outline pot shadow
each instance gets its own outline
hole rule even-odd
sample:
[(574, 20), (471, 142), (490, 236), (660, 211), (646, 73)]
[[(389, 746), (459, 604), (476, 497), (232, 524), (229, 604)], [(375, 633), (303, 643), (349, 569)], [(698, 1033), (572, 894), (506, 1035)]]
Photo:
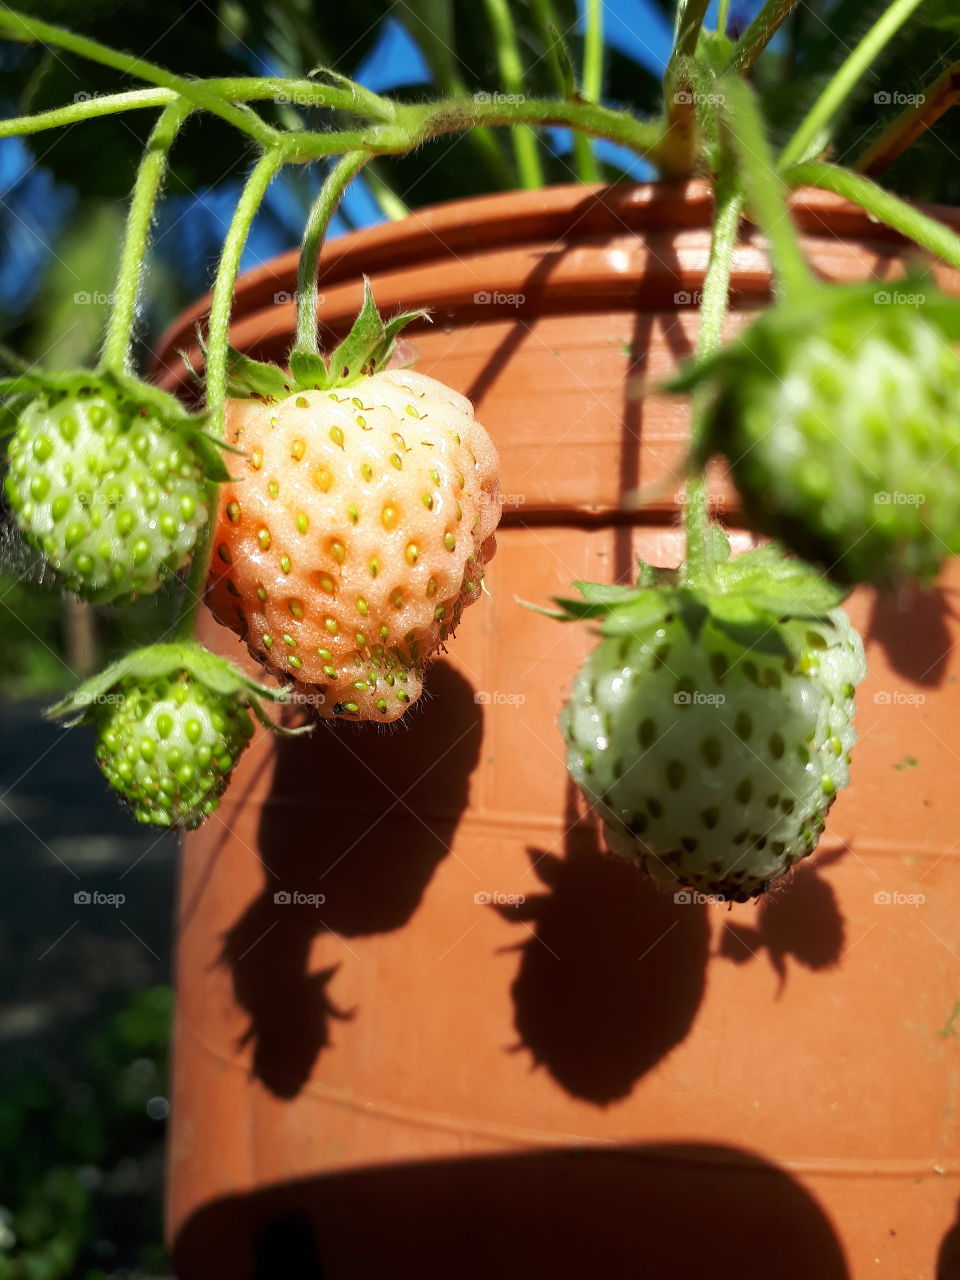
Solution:
[(848, 1280), (849, 1273), (837, 1235), (822, 1206), (784, 1170), (754, 1153), (718, 1145), (678, 1143), (536, 1150), (524, 1153), (388, 1164), (291, 1181), (259, 1191), (221, 1198), (200, 1208), (186, 1221), (173, 1243), (173, 1268), (179, 1280), (275, 1280), (363, 1280), (388, 1275), (396, 1280), (445, 1280), (453, 1274), (465, 1280), (528, 1280), (533, 1277), (574, 1280), (594, 1274), (608, 1280), (662, 1280), (770, 1280)]
[(838, 964), (844, 949), (845, 935), (844, 920), (832, 885), (818, 873), (822, 868), (838, 860), (846, 850), (841, 850), (819, 858), (816, 864), (800, 863), (783, 883), (775, 885), (759, 903), (756, 927), (726, 923), (720, 941), (719, 954), (737, 964), (747, 963), (764, 950), (779, 979), (778, 997), (783, 993), (787, 979), (787, 958), (792, 956), (795, 961), (814, 972), (830, 969)]
[(938, 1254), (937, 1267), (935, 1280), (960, 1280), (960, 1202), (958, 1202), (957, 1217), (942, 1240)]
[(520, 906), (493, 906), (504, 919), (523, 925), (528, 936), (513, 949), (520, 953), (520, 967), (512, 988), (519, 1045), (531, 1052), (534, 1067), (544, 1066), (566, 1092), (602, 1108), (629, 1095), (636, 1082), (687, 1036), (703, 995), (708, 954), (708, 921), (703, 904), (676, 902), (624, 860), (600, 853), (593, 821), (571, 824), (562, 857), (537, 849), (528, 850), (532, 868), (549, 892), (531, 896)]
[[(470, 684), (442, 661), (431, 669), (429, 689), (398, 729), (321, 724), (311, 738), (278, 741), (274, 782), (260, 821), (257, 852), (266, 870), (262, 890), (225, 934), (220, 962), (230, 968), (236, 1000), (250, 1018), (240, 1046), (252, 1044), (252, 1072), (276, 1096), (293, 1099), (307, 1081), (319, 1055), (330, 1043), (331, 1022), (352, 1018), (355, 1011), (340, 1010), (328, 990), (340, 964), (309, 972), (315, 938), (326, 933), (340, 939), (393, 931), (407, 924), (448, 847), (467, 801), (469, 778), (479, 758), (482, 723)], [(323, 895), (322, 903), (297, 902), (296, 895)]]
[(892, 666), (900, 675), (921, 686), (936, 687), (943, 681), (952, 645), (948, 619), (955, 614), (943, 589), (935, 587), (928, 590), (905, 587), (901, 593), (877, 593), (867, 630), (867, 638), (880, 644)]

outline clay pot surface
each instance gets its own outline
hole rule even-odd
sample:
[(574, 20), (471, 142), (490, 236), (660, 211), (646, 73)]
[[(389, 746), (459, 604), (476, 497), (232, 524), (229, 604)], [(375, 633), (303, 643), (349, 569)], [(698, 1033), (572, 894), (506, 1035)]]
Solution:
[[(448, 204), (333, 242), (322, 259), (320, 316), (329, 339), (348, 329), (368, 273), (383, 312), (429, 304), (435, 324), (415, 327), (420, 369), (470, 396), (501, 450), (506, 508), (485, 599), (468, 611), (449, 653), (430, 673), (428, 695), (396, 729), (323, 724), (307, 742), (257, 736), (217, 814), (185, 842), (178, 926), (178, 988), (168, 1219), (178, 1278), (419, 1276), (624, 1275), (903, 1279), (960, 1275), (954, 1221), (958, 1192), (954, 1010), (960, 996), (957, 604), (960, 574), (954, 564), (933, 592), (905, 601), (858, 590), (848, 608), (867, 638), (870, 672), (860, 691), (852, 785), (837, 803), (818, 853), (759, 903), (728, 908), (666, 898), (597, 847), (595, 828), (568, 784), (556, 717), (592, 636), (518, 607), (568, 590), (571, 579), (629, 580), (637, 554), (663, 565), (680, 559), (679, 488), (688, 409), (656, 387), (691, 350), (709, 242), (710, 191), (698, 183), (604, 189), (569, 187)], [(808, 259), (824, 279), (897, 281), (915, 251), (834, 196), (801, 191), (794, 205)], [(252, 355), (282, 360), (292, 336), (295, 254), (245, 275), (238, 289), (231, 341)], [(763, 243), (746, 229), (734, 263), (731, 334), (771, 299)], [(188, 346), (203, 302), (174, 325), (159, 348), (157, 380), (172, 390), (184, 385), (175, 349)], [(717, 470), (711, 500), (743, 549), (734, 491)], [(203, 639), (231, 655), (242, 647), (208, 618)], [(623, 509), (623, 493), (655, 494), (643, 511)], [(960, 274), (938, 267), (940, 284), (960, 293)]]

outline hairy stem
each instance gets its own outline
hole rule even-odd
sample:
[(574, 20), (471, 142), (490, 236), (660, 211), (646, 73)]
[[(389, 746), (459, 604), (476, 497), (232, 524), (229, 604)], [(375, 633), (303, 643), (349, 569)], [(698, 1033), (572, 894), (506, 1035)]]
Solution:
[[(701, 303), (697, 358), (704, 359), (718, 351), (722, 343), (723, 327), (728, 305), (731, 270), (744, 198), (734, 175), (725, 169), (715, 179), (715, 211), (709, 260), (705, 276)], [(708, 536), (709, 520), (707, 489), (705, 473), (699, 472), (688, 477), (685, 516), (686, 548), (685, 563), (692, 578), (709, 572), (710, 557)], [(692, 406), (690, 454), (697, 452), (703, 427), (703, 402), (701, 393), (695, 393)]]
[(949, 109), (960, 100), (960, 61), (955, 61), (918, 95), (918, 101), (901, 112), (891, 123), (857, 159), (852, 167), (870, 176), (875, 176), (889, 166)]
[(12, 39), (35, 40), (57, 47), (175, 92), (195, 107), (206, 109), (255, 139), (263, 146), (268, 146), (278, 138), (276, 132), (248, 108), (233, 105), (200, 81), (182, 78), (144, 59), (114, 50), (98, 42), (9, 9), (0, 8), (0, 32)]
[(884, 48), (904, 23), (921, 4), (923, 0), (892, 0), (880, 17), (866, 33), (828, 83), (784, 149), (780, 162), (782, 166), (802, 162), (822, 151), (826, 144), (829, 128), (860, 80), (872, 66)]
[[(284, 152), (280, 147), (264, 153), (252, 170), (243, 189), (225, 238), (212, 295), (207, 341), (206, 370), (206, 402), (208, 413), (208, 431), (222, 438), (224, 410), (227, 397), (229, 330), (235, 284), (243, 251), (252, 224), (272, 180), (284, 163)], [(208, 572), (219, 497), (219, 485), (210, 481), (207, 486), (210, 517), (197, 544), (184, 594), (181, 614), (177, 627), (177, 639), (188, 639), (193, 637), (198, 609), (202, 600)]]
[(295, 349), (308, 352), (318, 352), (317, 325), (317, 288), (319, 260), (328, 227), (348, 185), (368, 160), (367, 155), (361, 152), (351, 152), (343, 156), (330, 171), (310, 210), (303, 237), (298, 266), (297, 285), (297, 315)]
[[(343, 110), (369, 115), (373, 119), (387, 121), (393, 119), (395, 112), (394, 104), (385, 99), (376, 99), (383, 106), (374, 110), (376, 94), (361, 102), (353, 90), (328, 86), (314, 80), (265, 77), (231, 77), (193, 81), (229, 102), (266, 101)], [(130, 110), (163, 107), (179, 100), (181, 95), (174, 90), (162, 88), (150, 88), (105, 95), (42, 112), (0, 121), (0, 137), (21, 136)]]
[(860, 206), (873, 218), (899, 232), (955, 268), (960, 269), (960, 237), (947, 227), (881, 187), (868, 178), (837, 165), (815, 162), (791, 166), (782, 172), (783, 179), (792, 187), (809, 185), (830, 191)]
[(120, 373), (129, 371), (131, 350), (136, 320), (136, 309), (155, 207), (166, 171), (170, 150), (182, 125), (190, 113), (191, 107), (180, 98), (162, 111), (147, 141), (146, 148), (138, 170), (127, 220), (115, 291), (114, 305), (109, 320), (100, 367)]
[(748, 199), (751, 213), (756, 219), (767, 240), (781, 291), (788, 293), (805, 291), (813, 285), (813, 277), (803, 256), (789, 211), (787, 188), (777, 171), (755, 95), (746, 82), (729, 74), (720, 82), (725, 97), (724, 124), (729, 133)]
[(783, 23), (797, 5), (798, 0), (767, 0), (762, 9), (738, 41), (733, 51), (730, 61), (730, 70), (742, 73), (750, 69)]
[(688, 0), (678, 9), (675, 47), (664, 77), (664, 101), (666, 128), (658, 154), (658, 162), (664, 177), (677, 179), (691, 176), (699, 151), (696, 100), (696, 85), (693, 75), (696, 46), (708, 6), (708, 0)]

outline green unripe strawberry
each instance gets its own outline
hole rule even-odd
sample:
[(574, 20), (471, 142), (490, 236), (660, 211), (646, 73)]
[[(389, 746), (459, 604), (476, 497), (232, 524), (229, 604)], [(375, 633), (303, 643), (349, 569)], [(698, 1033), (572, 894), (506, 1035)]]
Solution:
[(217, 808), (233, 767), (248, 744), (255, 729), (248, 708), (235, 697), (214, 694), (184, 670), (170, 678), (152, 681), (132, 677), (122, 682), (112, 696), (117, 700), (98, 707), (96, 756), (101, 769), (113, 788), (126, 800), (138, 822), (193, 828)]
[(824, 607), (831, 599), (816, 578), (779, 561), (794, 581), (780, 577), (776, 550), (764, 548), (717, 567), (717, 577), (710, 585), (658, 570), (657, 584), (634, 590), (582, 586), (588, 605), (568, 603), (567, 616), (603, 616), (602, 639), (580, 668), (561, 719), (570, 774), (603, 819), (609, 848), (633, 861), (662, 885), (742, 902), (756, 895), (815, 849), (831, 804), (848, 781), (849, 752), (856, 737), (852, 725), (854, 688), (865, 672), (862, 643), (841, 609)]
[(97, 730), (96, 757), (104, 776), (129, 805), (137, 821), (160, 826), (194, 828), (216, 809), (234, 767), (254, 734), (253, 714), (273, 730), (260, 705), (262, 700), (284, 701), (284, 692), (255, 684), (229, 663), (191, 642), (156, 645), (132, 653), (86, 683), (46, 714), (69, 723), (92, 722)]
[(694, 463), (698, 466), (713, 452), (725, 453), (751, 522), (807, 559), (822, 564), (839, 583), (870, 582), (885, 588), (907, 578), (931, 581), (945, 555), (960, 552), (960, 362), (944, 330), (956, 329), (957, 304), (928, 291), (901, 295), (926, 299), (926, 306), (907, 305), (872, 285), (817, 290), (810, 298), (772, 308), (721, 354), (674, 384), (686, 390), (705, 382), (715, 392), (707, 405), (702, 444)]
[(20, 529), (69, 589), (94, 602), (110, 602), (152, 592), (189, 561), (200, 531), (209, 516), (203, 469), (181, 412), (179, 422), (166, 420), (157, 408), (155, 391), (137, 397), (136, 387), (105, 374), (74, 374), (48, 380), (21, 411), (8, 448), (7, 498)]

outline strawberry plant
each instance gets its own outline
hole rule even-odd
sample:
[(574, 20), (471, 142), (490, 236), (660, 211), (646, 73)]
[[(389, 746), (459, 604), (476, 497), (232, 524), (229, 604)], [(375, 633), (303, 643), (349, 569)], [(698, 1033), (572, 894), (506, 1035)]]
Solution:
[[(596, 622), (600, 639), (576, 677), (562, 720), (571, 775), (605, 823), (609, 845), (663, 884), (691, 885), (725, 898), (753, 897), (814, 849), (833, 798), (848, 782), (855, 686), (864, 674), (862, 647), (841, 606), (853, 584), (892, 588), (932, 582), (946, 556), (960, 553), (960, 455), (951, 417), (960, 387), (960, 305), (918, 272), (906, 302), (811, 277), (787, 203), (791, 188), (811, 184), (844, 196), (939, 260), (960, 268), (960, 239), (874, 179), (947, 107), (942, 87), (912, 101), (849, 167), (834, 162), (858, 87), (901, 30), (913, 41), (924, 0), (894, 0), (851, 39), (786, 139), (782, 104), (763, 69), (771, 40), (790, 24), (796, 0), (767, 0), (751, 23), (736, 31), (722, 2), (716, 31), (706, 29), (707, 0), (680, 0), (661, 106), (648, 117), (600, 103), (598, 5), (592, 5), (579, 77), (550, 2), (520, 17), (506, 3), (486, 6), (504, 93), (468, 93), (459, 73), (446, 64), (444, 98), (405, 102), (377, 94), (327, 66), (308, 77), (185, 78), (142, 58), (10, 9), (0, 11), (0, 36), (44, 44), (145, 85), (3, 122), (0, 136), (25, 135), (146, 109), (158, 112), (134, 184), (109, 327), (99, 368), (56, 373), (14, 366), (0, 388), (7, 397), (7, 500), (18, 529), (64, 587), (96, 602), (126, 603), (182, 573), (182, 607), (176, 631), (94, 677), (50, 713), (96, 723), (101, 768), (141, 821), (192, 827), (214, 808), (267, 700), (281, 702), (298, 693), (324, 718), (389, 722), (410, 712), (437, 656), (482, 592), (501, 506), (497, 449), (462, 395), (404, 365), (403, 326), (426, 318), (431, 298), (411, 300), (420, 309), (382, 319), (368, 284), (353, 330), (325, 355), (317, 339), (317, 262), (345, 189), (360, 173), (379, 174), (435, 140), (462, 133), (492, 172), (505, 161), (493, 130), (507, 128), (518, 182), (536, 187), (546, 174), (545, 130), (570, 129), (578, 177), (601, 177), (590, 139), (624, 147), (671, 179), (708, 176), (716, 203), (697, 354), (668, 387), (692, 400), (684, 563), (671, 569), (641, 565), (636, 584), (580, 583), (583, 600), (561, 599), (555, 617)], [(202, 409), (192, 414), (135, 375), (131, 350), (151, 229), (172, 149), (191, 116), (209, 116), (257, 151), (225, 237), (203, 336)], [(270, 185), (282, 171), (321, 163), (327, 176), (305, 223), (298, 278), (296, 339), (283, 367), (256, 361), (229, 346), (231, 306), (244, 243)], [(731, 344), (721, 343), (733, 252), (745, 218), (767, 237), (776, 280), (776, 304)], [(778, 542), (736, 558), (707, 516), (705, 465), (725, 455), (752, 525)], [(262, 664), (269, 686), (204, 653), (194, 635), (203, 601)], [(527, 93), (519, 28), (540, 42), (552, 95)], [(280, 100), (327, 113), (323, 129), (263, 108)], [(436, 34), (416, 7), (417, 35), (436, 56)]]

